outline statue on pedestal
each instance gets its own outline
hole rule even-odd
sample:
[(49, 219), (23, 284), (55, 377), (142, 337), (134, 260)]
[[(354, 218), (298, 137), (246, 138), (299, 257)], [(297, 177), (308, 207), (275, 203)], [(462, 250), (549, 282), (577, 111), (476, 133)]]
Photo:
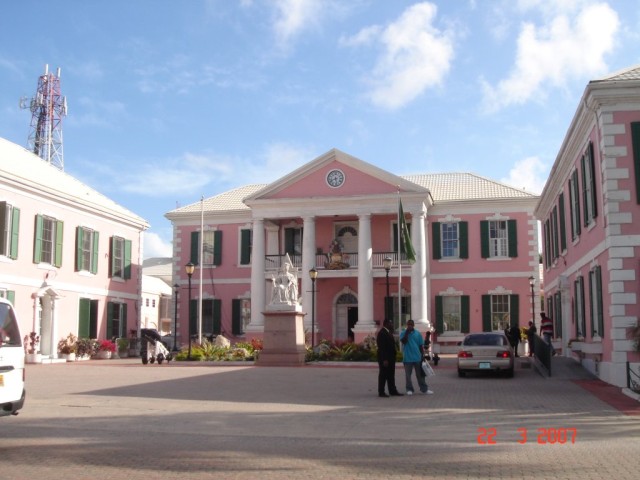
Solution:
[(273, 287), (270, 305), (297, 305), (299, 300), (298, 295), (298, 279), (288, 254), (287, 254), (284, 262), (277, 276), (272, 276), (272, 285)]

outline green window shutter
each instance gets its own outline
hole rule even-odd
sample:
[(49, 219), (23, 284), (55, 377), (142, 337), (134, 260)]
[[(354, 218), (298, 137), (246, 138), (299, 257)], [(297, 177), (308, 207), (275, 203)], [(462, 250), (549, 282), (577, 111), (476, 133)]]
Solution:
[(588, 194), (587, 189), (587, 181), (585, 172), (588, 167), (585, 155), (581, 156), (582, 177), (583, 199), (583, 217), (584, 227), (588, 226), (589, 220), (588, 216), (587, 199)]
[(555, 295), (555, 301), (554, 324), (554, 338), (562, 337), (562, 320), (561, 297), (561, 293), (557, 292)]
[(199, 265), (199, 236), (200, 232), (196, 231), (191, 232), (190, 258), (190, 262), (195, 265)]
[(99, 252), (99, 232), (95, 231), (93, 233), (93, 244), (92, 257), (91, 266), (90, 270), (92, 274), (96, 274), (98, 270)]
[(11, 304), (15, 306), (15, 291), (9, 290), (7, 290), (6, 293), (6, 298)]
[(115, 263), (114, 250), (115, 252), (115, 243), (116, 239), (115, 237), (111, 237), (109, 247), (109, 260), (110, 258), (109, 267), (109, 274), (108, 272), (109, 277), (113, 277), (116, 268)]
[(481, 251), (481, 258), (489, 258), (490, 254), (489, 249), (489, 222), (485, 220), (480, 222)]
[(75, 271), (79, 271), (83, 270), (84, 265), (83, 264), (83, 248), (82, 250), (83, 242), (84, 232), (83, 228), (78, 226), (76, 229), (76, 252)]
[(9, 256), (12, 259), (17, 259), (18, 255), (19, 235), (19, 227), (20, 213), (20, 209), (13, 207), (12, 212), (12, 221), (11, 228)]
[(482, 323), (483, 331), (489, 332), (492, 331), (491, 324), (491, 295), (482, 295)]
[(572, 317), (573, 323), (575, 327), (574, 331), (574, 335), (578, 338), (579, 328), (579, 321), (578, 312), (579, 306), (578, 302), (579, 288), (579, 282), (577, 279), (573, 284), (573, 292), (574, 294), (572, 300)]
[(574, 201), (576, 220), (576, 236), (581, 235), (580, 211), (580, 194), (579, 190), (580, 186), (578, 176), (578, 172), (579, 171), (575, 170), (572, 175), (574, 183), (575, 195)]
[(36, 215), (35, 220), (35, 225), (34, 248), (34, 257), (33, 262), (37, 264), (41, 262), (42, 254), (42, 237), (43, 223), (43, 219), (42, 215)]
[(223, 232), (220, 230), (216, 230), (214, 233), (214, 238), (213, 261), (213, 265), (217, 266), (221, 265), (222, 257), (222, 236)]
[(468, 250), (468, 222), (464, 221), (460, 221), (458, 225), (459, 233), (460, 259), (469, 259)]
[(131, 263), (132, 255), (132, 242), (129, 240), (124, 240), (124, 279), (131, 279), (132, 261)]
[(241, 315), (241, 299), (232, 299), (232, 333), (235, 337), (242, 334)]
[(461, 298), (461, 333), (470, 333), (470, 297), (467, 295), (463, 295)]
[[(7, 219), (7, 202), (4, 201), (0, 201), (0, 233), (10, 226), (6, 225)], [(5, 240), (4, 235), (0, 235), (0, 254), (2, 254), (6, 251), (7, 245), (5, 245)]]
[(55, 251), (55, 255), (54, 266), (59, 267), (63, 266), (62, 265), (63, 245), (63, 241), (64, 221), (56, 221), (56, 234)]
[(591, 335), (593, 336), (595, 333), (594, 315), (595, 313), (593, 307), (593, 296), (595, 293), (593, 290), (593, 283), (592, 278), (595, 273), (592, 269), (589, 273), (589, 309), (591, 324)]
[(122, 331), (118, 333), (118, 336), (125, 337), (127, 336), (127, 305), (125, 302), (122, 306), (121, 330)]
[(507, 220), (508, 232), (508, 243), (509, 257), (514, 258), (518, 256), (518, 251), (517, 228), (517, 220)]
[(559, 208), (559, 220), (560, 226), (559, 224), (560, 236), (560, 251), (566, 251), (567, 247), (566, 231), (565, 218), (564, 193), (559, 194), (558, 210)]
[(79, 338), (90, 338), (91, 302), (89, 299), (84, 298), (80, 298), (79, 301), (78, 335)]
[(113, 322), (114, 310), (118, 306), (112, 302), (107, 302), (107, 317), (106, 334), (106, 338), (108, 339), (112, 338), (114, 334), (113, 329)]
[(441, 222), (433, 222), (432, 225), (433, 256), (433, 260), (441, 259)]
[(601, 275), (601, 269), (600, 265), (595, 267), (596, 283), (596, 294), (598, 310), (598, 324), (599, 328), (600, 336), (604, 338), (605, 334), (604, 327), (603, 302), (602, 280)]
[(213, 334), (217, 335), (221, 334), (221, 326), (222, 322), (221, 315), (221, 299), (213, 299)]
[(634, 166), (634, 173), (636, 193), (636, 203), (640, 205), (640, 122), (632, 122), (631, 125), (632, 143)]
[(250, 264), (251, 260), (251, 230), (247, 229), (241, 229), (241, 240), (240, 265), (246, 265)]
[(589, 142), (588, 150), (589, 154), (589, 167), (591, 171), (591, 175), (592, 183), (591, 193), (593, 208), (593, 218), (596, 218), (598, 215), (597, 201), (596, 186), (597, 186), (596, 177), (595, 160), (593, 143)]
[(98, 338), (98, 312), (99, 300), (91, 300), (90, 303), (90, 338)]
[(435, 296), (435, 304), (436, 326), (436, 334), (442, 334), (444, 331), (443, 305), (443, 296)]
[(519, 295), (510, 295), (510, 326), (513, 327), (519, 328)]

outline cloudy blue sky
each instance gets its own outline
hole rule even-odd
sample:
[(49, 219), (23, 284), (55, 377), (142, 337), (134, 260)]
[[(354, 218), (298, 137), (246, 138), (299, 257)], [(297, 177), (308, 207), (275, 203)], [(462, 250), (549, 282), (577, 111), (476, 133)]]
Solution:
[(114, 0), (100, 2), (80, 0), (7, 0), (0, 7), (0, 136), (26, 147), (31, 113), (18, 107), (20, 97), (32, 97), (46, 63), (52, 72), (61, 67), (61, 86), (69, 106), (63, 129), (65, 170), (152, 223), (145, 244), (145, 257), (171, 255), (171, 224), (163, 217), (167, 211), (245, 184), (272, 181), (335, 147), (393, 173), (472, 172), (539, 194), (588, 81), (640, 63), (640, 3), (634, 0), (440, 0), (422, 2), (399, 0)]

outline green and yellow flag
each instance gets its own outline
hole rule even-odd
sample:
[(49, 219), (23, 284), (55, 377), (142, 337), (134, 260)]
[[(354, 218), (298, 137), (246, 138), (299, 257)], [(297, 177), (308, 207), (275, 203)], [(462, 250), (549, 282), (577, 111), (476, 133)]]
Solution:
[(414, 248), (412, 244), (411, 239), (408, 228), (405, 218), (402, 205), (401, 199), (399, 197), (398, 226), (399, 224), (399, 235), (401, 240), (401, 244), (405, 254), (408, 262), (412, 265), (416, 262), (416, 256)]

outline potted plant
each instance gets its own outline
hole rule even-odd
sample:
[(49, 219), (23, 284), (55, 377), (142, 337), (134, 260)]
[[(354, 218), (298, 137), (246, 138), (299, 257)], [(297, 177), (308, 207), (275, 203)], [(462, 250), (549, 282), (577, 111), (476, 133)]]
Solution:
[(88, 338), (79, 338), (76, 343), (76, 360), (87, 360), (95, 354), (95, 348), (94, 341)]
[(129, 353), (129, 339), (123, 337), (117, 339), (118, 355), (119, 357), (123, 358), (128, 357)]
[(70, 333), (67, 337), (60, 340), (58, 344), (58, 352), (62, 355), (60, 356), (68, 361), (75, 361), (78, 344), (77, 346), (78, 339), (74, 334)]
[(110, 359), (116, 350), (116, 345), (113, 341), (109, 340), (102, 340), (98, 342), (98, 345), (96, 354), (96, 358), (103, 359)]
[(40, 336), (35, 332), (33, 331), (24, 337), (24, 343), (27, 363), (41, 363), (41, 356), (39, 350)]

